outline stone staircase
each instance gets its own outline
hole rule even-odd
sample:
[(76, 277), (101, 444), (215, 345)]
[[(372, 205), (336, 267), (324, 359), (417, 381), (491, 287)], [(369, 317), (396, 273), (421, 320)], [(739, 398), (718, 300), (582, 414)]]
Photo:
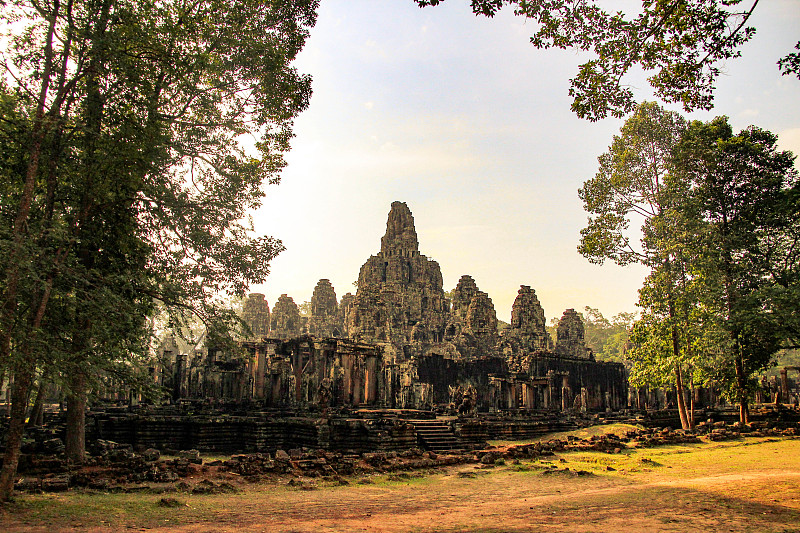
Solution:
[(444, 422), (436, 420), (409, 420), (408, 422), (414, 426), (420, 445), (426, 449), (435, 452), (442, 452), (464, 450), (464, 446), (454, 434), (448, 424)]

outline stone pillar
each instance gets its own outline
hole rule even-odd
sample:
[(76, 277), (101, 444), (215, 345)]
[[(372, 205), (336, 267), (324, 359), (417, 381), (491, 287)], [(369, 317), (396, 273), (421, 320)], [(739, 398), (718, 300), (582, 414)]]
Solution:
[(570, 408), (572, 404), (571, 391), (569, 384), (568, 376), (562, 376), (562, 405), (561, 407), (562, 411), (566, 411)]
[(761, 404), (765, 403), (764, 400), (764, 392), (763, 394), (764, 387), (763, 383), (756, 389), (755, 394), (755, 403), (757, 404)]
[(534, 406), (534, 396), (535, 390), (534, 385), (527, 383), (521, 385), (523, 388), (523, 395), (524, 407), (527, 409), (532, 409)]
[(510, 408), (514, 409), (518, 409), (520, 407), (519, 403), (520, 389), (520, 383), (515, 382), (511, 384), (510, 389), (511, 397)]
[(489, 388), (489, 413), (495, 413), (499, 411), (499, 404), (501, 391), (500, 390), (500, 382), (496, 379), (490, 377)]
[(378, 390), (377, 362), (375, 357), (365, 356), (365, 403), (372, 405), (376, 403)]
[(173, 401), (178, 401), (182, 396), (182, 387), (185, 374), (184, 370), (186, 358), (186, 354), (177, 354), (175, 360), (175, 364), (173, 376)]
[(256, 399), (263, 399), (265, 395), (266, 358), (265, 350), (256, 346), (254, 355), (255, 365), (254, 387), (253, 396)]
[(780, 370), (780, 402), (782, 403), (789, 402), (789, 388), (787, 371), (786, 367)]
[(612, 402), (611, 393), (607, 391), (606, 393), (605, 391), (605, 411), (607, 412), (611, 412), (612, 410)]
[(581, 398), (581, 411), (585, 413), (586, 411), (587, 413), (588, 397), (588, 392), (586, 388), (582, 387), (580, 392)]

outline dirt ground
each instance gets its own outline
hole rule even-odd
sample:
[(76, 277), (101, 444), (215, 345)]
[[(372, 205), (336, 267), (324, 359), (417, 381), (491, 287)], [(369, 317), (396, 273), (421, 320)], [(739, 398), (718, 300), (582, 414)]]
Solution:
[[(622, 454), (565, 453), (545, 461), (527, 461), (490, 466), (462, 465), (422, 476), (418, 474), (350, 480), (350, 485), (338, 486), (309, 482), (298, 487), (285, 484), (241, 484), (241, 493), (231, 495), (151, 494), (94, 494), (64, 493), (21, 497), (16, 503), (0, 512), (0, 530), (8, 532), (100, 531), (259, 532), (482, 532), (563, 531), (604, 532), (671, 531), (800, 532), (800, 439), (755, 439), (628, 451)], [(179, 507), (165, 508), (158, 504), (165, 497), (174, 497)]]

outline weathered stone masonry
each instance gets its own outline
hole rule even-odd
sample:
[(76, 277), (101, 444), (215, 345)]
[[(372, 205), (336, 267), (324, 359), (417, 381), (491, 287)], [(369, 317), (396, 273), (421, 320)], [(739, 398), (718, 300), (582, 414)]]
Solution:
[[(379, 252), (361, 266), (355, 295), (347, 294), (338, 303), (333, 286), (324, 278), (318, 283), (311, 300), (311, 315), (304, 325), (297, 306), (289, 296), (281, 295), (271, 312), (262, 295), (254, 294), (245, 302), (243, 314), (254, 335), (242, 344), (249, 356), (231, 355), (208, 349), (204, 362), (193, 358), (195, 382), (204, 386), (185, 387), (189, 395), (255, 401), (266, 407), (317, 409), (365, 406), (402, 409), (454, 409), (461, 413), (527, 410), (595, 410), (618, 409), (626, 406), (627, 386), (622, 364), (596, 362), (585, 344), (583, 322), (573, 309), (566, 310), (558, 325), (555, 346), (547, 331), (544, 312), (532, 287), (522, 285), (513, 306), (510, 327), (500, 334), (494, 306), (488, 295), (480, 290), (472, 276), (462, 276), (453, 292), (452, 303), (445, 295), (439, 264), (420, 253), (413, 216), (405, 203), (393, 202)], [(173, 368), (176, 377), (192, 374)]]

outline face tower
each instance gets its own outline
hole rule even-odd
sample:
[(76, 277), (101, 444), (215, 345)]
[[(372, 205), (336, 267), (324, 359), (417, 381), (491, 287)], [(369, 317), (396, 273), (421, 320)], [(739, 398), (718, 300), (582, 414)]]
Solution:
[(356, 339), (390, 343), (400, 345), (415, 342), (441, 342), (449, 311), (449, 303), (444, 294), (441, 271), (438, 263), (420, 254), (413, 215), (404, 202), (393, 202), (388, 216), (386, 232), (381, 241), (381, 251), (370, 258), (360, 269), (357, 292), (348, 313), (348, 335)]

